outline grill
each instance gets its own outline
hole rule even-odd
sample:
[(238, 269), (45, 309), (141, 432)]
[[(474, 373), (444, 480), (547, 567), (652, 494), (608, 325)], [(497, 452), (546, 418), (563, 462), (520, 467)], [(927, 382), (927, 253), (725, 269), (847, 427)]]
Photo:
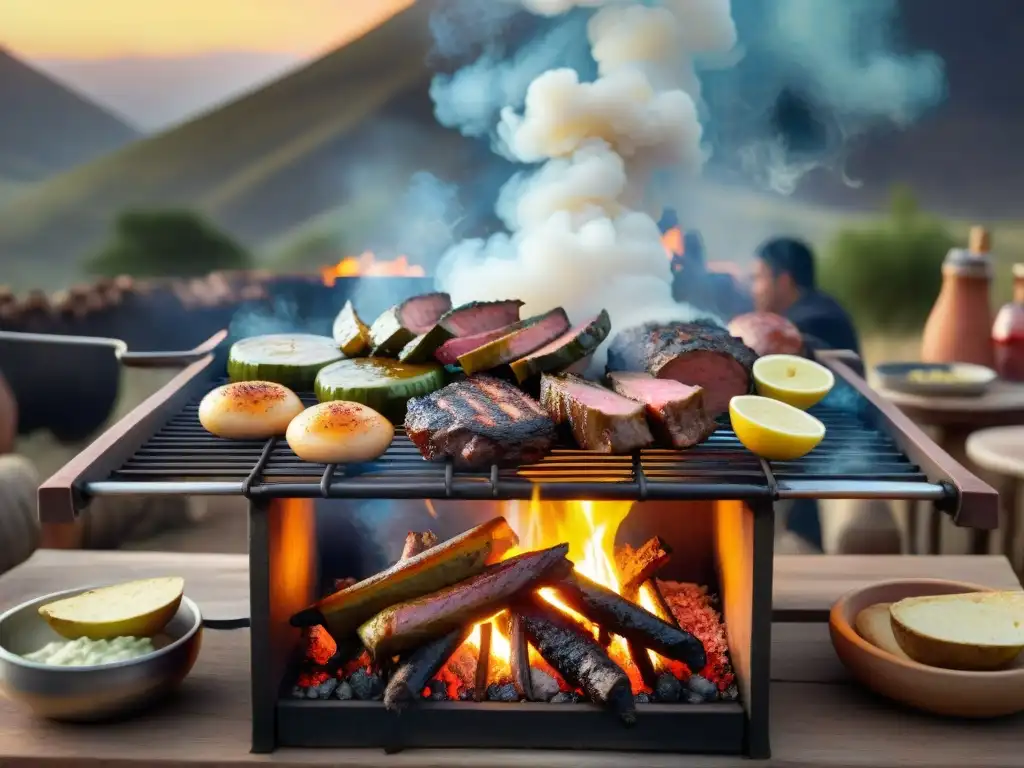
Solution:
[[(409, 439), (400, 431), (387, 453), (374, 463), (339, 467), (309, 464), (298, 459), (283, 440), (244, 442), (215, 439), (201, 427), (197, 417), (199, 397), (194, 397), (105, 480), (89, 485), (92, 493), (163, 491), (165, 483), (187, 492), (192, 481), (205, 483), (205, 492), (242, 494), (252, 499), (310, 497), (339, 498), (379, 498), (528, 499), (539, 484), (544, 498), (591, 498), (691, 500), (713, 498), (747, 499), (784, 497), (797, 494), (818, 495), (844, 490), (848, 494), (942, 500), (956, 496), (953, 487), (930, 483), (921, 468), (910, 461), (893, 440), (858, 413), (833, 406), (817, 407), (811, 411), (827, 425), (827, 438), (808, 458), (789, 462), (764, 462), (743, 448), (724, 418), (720, 430), (704, 443), (688, 451), (644, 450), (633, 456), (605, 456), (562, 447), (537, 464), (516, 469), (492, 469), (488, 472), (455, 472), (449, 463), (425, 462)], [(307, 405), (317, 402), (311, 393), (301, 396)]]
[[(769, 755), (769, 706), (774, 503), (785, 499), (873, 498), (930, 501), (964, 527), (995, 528), (997, 521), (997, 494), (949, 457), (904, 416), (877, 397), (864, 381), (858, 357), (846, 352), (819, 353), (818, 359), (835, 373), (837, 388), (814, 412), (827, 426), (827, 438), (811, 455), (794, 462), (764, 462), (743, 448), (725, 420), (710, 440), (688, 451), (643, 450), (631, 456), (602, 456), (564, 446), (535, 465), (478, 472), (455, 471), (449, 463), (425, 462), (401, 430), (380, 460), (351, 467), (302, 463), (282, 440), (231, 442), (209, 436), (197, 422), (200, 397), (222, 381), (225, 349), (217, 337), (178, 361), (195, 360), (176, 378), (115, 425), (39, 488), (39, 509), (42, 522), (71, 523), (93, 497), (109, 495), (213, 495), (246, 497), (249, 502), (253, 750), (267, 753), (278, 747), (385, 747), (574, 748)], [(335, 518), (366, 500), (444, 500), (468, 502), (474, 514), (490, 516), (499, 502), (530, 499), (537, 492), (543, 500), (631, 500), (637, 502), (629, 516), (648, 526), (643, 535), (662, 534), (679, 556), (672, 559), (688, 572), (673, 579), (708, 584), (719, 595), (740, 702), (639, 705), (635, 729), (610, 728), (606, 713), (588, 706), (562, 707), (542, 703), (426, 702), (396, 718), (375, 701), (308, 701), (289, 698), (301, 637), (288, 618), (320, 596), (324, 581), (341, 576), (364, 578), (388, 563), (375, 563), (370, 572), (321, 573), (325, 557), (316, 532), (322, 509)]]

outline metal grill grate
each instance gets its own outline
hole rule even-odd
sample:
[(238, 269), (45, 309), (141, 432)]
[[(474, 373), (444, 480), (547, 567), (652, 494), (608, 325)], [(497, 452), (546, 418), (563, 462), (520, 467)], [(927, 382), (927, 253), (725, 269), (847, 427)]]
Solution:
[[(764, 462), (745, 449), (724, 419), (718, 432), (702, 444), (686, 451), (644, 450), (633, 456), (606, 456), (567, 447), (558, 449), (536, 465), (479, 472), (454, 471), (450, 463), (424, 461), (407, 436), (399, 430), (389, 450), (375, 462), (358, 465), (326, 466), (302, 462), (280, 438), (269, 442), (224, 440), (209, 435), (198, 422), (198, 398), (194, 399), (151, 436), (108, 480), (91, 484), (91, 492), (119, 492), (238, 493), (252, 498), (287, 497), (528, 499), (539, 484), (544, 498), (665, 499), (735, 499), (817, 497), (942, 499), (950, 490), (929, 482), (918, 466), (912, 464), (888, 436), (851, 411), (819, 406), (811, 411), (828, 426), (826, 439), (808, 456), (795, 462)], [(312, 395), (302, 396), (307, 405), (316, 402)]]

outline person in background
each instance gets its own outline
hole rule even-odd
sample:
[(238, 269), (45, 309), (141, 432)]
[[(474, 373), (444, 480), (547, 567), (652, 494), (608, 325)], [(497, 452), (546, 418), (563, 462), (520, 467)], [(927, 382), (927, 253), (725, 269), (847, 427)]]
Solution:
[[(814, 254), (804, 242), (791, 238), (775, 238), (764, 243), (757, 249), (751, 288), (756, 309), (786, 316), (804, 336), (805, 347), (812, 349), (831, 349), (850, 350), (860, 354), (858, 334), (849, 315), (835, 299), (819, 290), (816, 283)], [(900, 535), (890, 508), (884, 501), (860, 502), (831, 502), (824, 524), (815, 500), (797, 500), (793, 504), (786, 519), (787, 530), (818, 551), (867, 554), (900, 552)]]
[(34, 467), (30, 461), (23, 457), (11, 454), (17, 432), (17, 405), (13, 395), (4, 378), (0, 373), (0, 575), (29, 558), (39, 545), (40, 529), (36, 512), (36, 493), (39, 481)]
[(776, 313), (789, 319), (805, 337), (805, 341), (811, 348), (845, 349), (860, 353), (858, 336), (851, 318), (835, 299), (817, 289), (815, 275), (815, 260), (811, 249), (802, 241), (791, 238), (775, 238), (763, 243), (757, 250), (751, 289), (756, 310)]

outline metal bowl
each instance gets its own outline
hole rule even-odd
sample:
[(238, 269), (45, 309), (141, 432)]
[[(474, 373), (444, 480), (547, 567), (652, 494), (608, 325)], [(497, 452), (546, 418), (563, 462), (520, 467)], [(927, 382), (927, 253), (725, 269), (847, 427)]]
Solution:
[(199, 653), (202, 636), (202, 618), (198, 606), (187, 597), (182, 597), (178, 611), (162, 632), (152, 639), (157, 649), (152, 653), (130, 660), (95, 666), (70, 667), (50, 666), (26, 660), (22, 655), (39, 649), (50, 642), (64, 639), (53, 631), (38, 612), (39, 606), (97, 588), (86, 587), (56, 593), (33, 599), (0, 615), (0, 687), (5, 695), (43, 717), (56, 720), (84, 722), (119, 718), (139, 711), (156, 702), (178, 686), (191, 670)]

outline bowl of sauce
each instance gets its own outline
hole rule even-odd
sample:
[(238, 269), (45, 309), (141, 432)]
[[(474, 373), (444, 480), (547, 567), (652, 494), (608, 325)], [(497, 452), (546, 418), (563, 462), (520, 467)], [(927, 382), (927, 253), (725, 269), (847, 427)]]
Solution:
[(0, 687), (6, 696), (39, 716), (54, 720), (86, 722), (120, 718), (141, 711), (160, 700), (179, 685), (192, 669), (200, 649), (202, 634), (202, 618), (198, 606), (186, 596), (182, 597), (176, 613), (159, 634), (152, 637), (120, 637), (98, 640), (83, 637), (72, 640), (59, 636), (39, 613), (40, 606), (94, 589), (86, 587), (43, 596), (24, 603), (0, 615)]

